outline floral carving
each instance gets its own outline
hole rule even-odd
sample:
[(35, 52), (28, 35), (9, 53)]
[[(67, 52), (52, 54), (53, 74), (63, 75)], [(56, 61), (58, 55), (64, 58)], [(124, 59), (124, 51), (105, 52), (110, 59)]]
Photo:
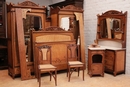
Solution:
[(113, 15), (122, 14), (122, 10), (121, 12), (115, 10), (112, 10), (108, 11), (104, 13), (101, 14), (103, 15)]
[(74, 5), (68, 5), (64, 7), (60, 10), (80, 10), (81, 12), (82, 8), (78, 7), (75, 7)]
[(57, 58), (51, 62), (55, 63), (53, 64), (56, 64), (67, 63), (66, 59), (68, 58), (59, 59), (61, 58)]
[(18, 5), (23, 6), (33, 6), (38, 7), (39, 5), (34, 3), (34, 2), (29, 1), (25, 1), (21, 3), (18, 3)]
[(59, 27), (53, 26), (49, 26), (51, 27), (45, 28), (45, 31), (65, 31), (65, 30)]

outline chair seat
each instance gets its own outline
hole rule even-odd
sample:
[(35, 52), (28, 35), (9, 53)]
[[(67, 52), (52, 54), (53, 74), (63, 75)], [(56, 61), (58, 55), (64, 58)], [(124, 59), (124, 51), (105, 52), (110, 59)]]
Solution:
[(69, 61), (69, 63), (68, 61), (69, 65), (82, 65), (83, 63), (79, 61)]
[(42, 65), (38, 65), (40, 66), (37, 68), (42, 69), (55, 69), (56, 67), (50, 64), (46, 64)]

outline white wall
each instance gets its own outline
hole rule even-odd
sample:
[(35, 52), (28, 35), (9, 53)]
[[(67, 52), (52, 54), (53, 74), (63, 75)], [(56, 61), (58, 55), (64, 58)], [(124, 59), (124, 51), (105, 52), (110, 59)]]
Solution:
[[(84, 27), (85, 31), (84, 30), (85, 34), (85, 45), (87, 46), (89, 44), (93, 43), (93, 41), (96, 37), (97, 23), (97, 14), (101, 14), (105, 12), (105, 11), (112, 10), (116, 10), (125, 12), (126, 11), (128, 12), (127, 23), (127, 43), (126, 50), (127, 48), (126, 53), (126, 74), (130, 74), (130, 28), (129, 30), (130, 26), (130, 0), (84, 0), (84, 23), (85, 29)], [(86, 50), (87, 52), (87, 48), (86, 46)], [(87, 53), (86, 51), (86, 55), (87, 57)]]

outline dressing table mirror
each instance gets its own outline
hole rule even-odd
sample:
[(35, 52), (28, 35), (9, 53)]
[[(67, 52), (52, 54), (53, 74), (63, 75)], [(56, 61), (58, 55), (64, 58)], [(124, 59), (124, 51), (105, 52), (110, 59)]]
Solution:
[(121, 12), (114, 10), (110, 10), (106, 12), (101, 15), (98, 14), (97, 16), (98, 20), (97, 27), (97, 38), (96, 36), (97, 41), (100, 40), (115, 41), (113, 42), (118, 41), (122, 44), (122, 48), (125, 48), (126, 46), (126, 23), (127, 25), (126, 20), (127, 16), (127, 12), (124, 12), (124, 14), (121, 10)]
[(88, 74), (91, 76), (96, 74), (96, 75), (98, 74), (102, 76), (104, 75), (104, 72), (110, 73), (114, 75), (114, 76), (118, 75), (116, 74), (125, 73), (125, 63), (126, 57), (125, 59), (126, 51), (126, 34), (127, 16), (127, 12), (124, 12), (124, 14), (121, 10), (121, 12), (114, 10), (110, 10), (108, 11), (107, 11), (101, 15), (98, 14), (97, 17), (98, 21), (97, 22), (97, 31), (96, 38), (95, 42), (88, 47)]

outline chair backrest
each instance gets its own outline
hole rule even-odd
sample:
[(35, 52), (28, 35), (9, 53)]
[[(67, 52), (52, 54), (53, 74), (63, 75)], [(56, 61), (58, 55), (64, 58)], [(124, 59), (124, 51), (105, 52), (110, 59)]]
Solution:
[(51, 64), (51, 46), (45, 45), (41, 45), (43, 46), (37, 46), (38, 50), (37, 51), (38, 56), (37, 54), (38, 61), (38, 64)]
[(68, 61), (74, 61), (79, 60), (79, 58), (78, 45), (76, 44), (69, 44), (67, 47), (67, 57)]

